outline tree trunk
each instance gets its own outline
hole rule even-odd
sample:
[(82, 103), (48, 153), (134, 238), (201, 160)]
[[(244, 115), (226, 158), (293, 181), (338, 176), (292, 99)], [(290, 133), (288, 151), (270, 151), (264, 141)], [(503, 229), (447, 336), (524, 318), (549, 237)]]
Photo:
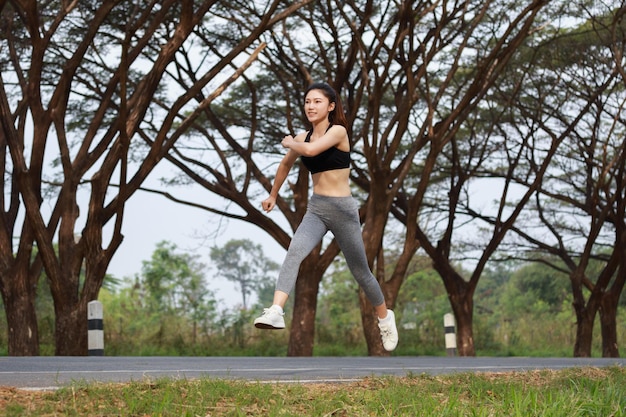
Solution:
[(466, 292), (462, 294), (454, 294), (449, 296), (451, 305), (456, 322), (456, 328), (457, 350), (459, 356), (476, 356), (473, 335), (473, 292), (470, 293)]
[(300, 273), (295, 288), (295, 297), (287, 356), (312, 356), (315, 336), (315, 320), (319, 286), (325, 268), (317, 268), (319, 257), (312, 254), (307, 257), (303, 262), (300, 268)]
[(617, 341), (617, 326), (616, 319), (619, 297), (616, 297), (610, 292), (603, 294), (601, 301), (601, 305), (599, 311), (601, 329), (602, 343), (602, 356), (615, 358), (620, 357)]
[(39, 356), (39, 337), (36, 312), (34, 302), (35, 297), (28, 295), (26, 291), (15, 292), (15, 295), (3, 296), (7, 321), (8, 331), (8, 352), (9, 356)]
[(29, 267), (29, 262), (22, 262), (10, 260), (11, 267), (1, 270), (2, 290), (2, 298), (4, 305), (8, 330), (8, 355), (13, 356), (38, 356), (40, 352), (38, 326), (35, 305), (37, 281), (31, 278)]
[(577, 319), (576, 328), (576, 335), (573, 353), (574, 357), (591, 357), (591, 351), (593, 328), (593, 324), (595, 316), (595, 312), (591, 313), (590, 310), (583, 308), (585, 307), (577, 308), (575, 307)]
[[(620, 297), (626, 282), (626, 247), (626, 233), (622, 232), (619, 239), (616, 239), (616, 246), (615, 251), (619, 251), (619, 266), (612, 285), (608, 291), (604, 291), (601, 295), (599, 312), (600, 316), (602, 343), (602, 353), (603, 357), (620, 357), (617, 341), (617, 314)], [(620, 225), (620, 229), (623, 230), (623, 225)]]
[(88, 353), (88, 328), (87, 305), (84, 301), (76, 304), (70, 303), (60, 306), (55, 302), (55, 355), (60, 356), (86, 356)]
[(443, 258), (435, 258), (441, 260), (438, 264), (436, 261), (433, 265), (442, 278), (456, 322), (457, 353), (461, 356), (476, 356), (473, 336), (473, 297), (478, 280), (474, 279), (467, 282), (452, 268), (447, 259)]

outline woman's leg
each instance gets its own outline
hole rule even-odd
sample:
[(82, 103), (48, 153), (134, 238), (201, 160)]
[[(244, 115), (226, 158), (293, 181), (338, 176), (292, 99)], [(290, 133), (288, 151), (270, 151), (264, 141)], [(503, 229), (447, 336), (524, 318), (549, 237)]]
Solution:
[(322, 239), (328, 230), (319, 217), (309, 211), (307, 211), (295, 233), (291, 241), (284, 261), (280, 270), (275, 289), (275, 301), (282, 302), (281, 307), (284, 307), (287, 297), (291, 292), (295, 285), (301, 264), (304, 259)]
[(351, 272), (375, 309), (378, 317), (378, 324), (384, 349), (388, 351), (394, 350), (398, 343), (398, 335), (393, 311), (387, 309), (380, 285), (372, 273), (367, 262), (358, 213), (355, 202), (349, 204), (349, 200), (341, 199), (337, 200), (338, 206), (333, 216), (326, 219), (329, 228), (333, 233), (342, 251)]
[(335, 215), (329, 218), (329, 228), (334, 235), (345, 258), (348, 266), (351, 272), (371, 303), (376, 309), (380, 318), (387, 317), (385, 301), (380, 285), (372, 273), (370, 269), (367, 261), (360, 223), (355, 203), (349, 203), (350, 200), (342, 200), (343, 204), (337, 209)]
[(307, 211), (301, 223), (297, 229), (292, 239), (277, 279), (273, 302), (273, 305), (269, 308), (264, 309), (263, 314), (254, 321), (255, 327), (263, 329), (285, 329), (284, 314), (283, 310), (289, 295), (295, 285), (299, 271), (301, 262), (321, 240), (327, 231), (327, 229), (323, 222), (314, 214)]
[(271, 305), (276, 305), (281, 307), (281, 309), (283, 309), (287, 301), (289, 294), (283, 291), (279, 290), (275, 290), (273, 300), (273, 304)]

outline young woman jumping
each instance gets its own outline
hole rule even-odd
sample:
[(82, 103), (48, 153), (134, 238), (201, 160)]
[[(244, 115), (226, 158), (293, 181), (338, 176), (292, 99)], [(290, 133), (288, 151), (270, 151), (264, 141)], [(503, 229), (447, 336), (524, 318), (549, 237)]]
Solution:
[(263, 329), (285, 329), (283, 309), (290, 293), (294, 288), (301, 263), (328, 231), (332, 232), (354, 277), (377, 312), (380, 332), (384, 349), (390, 352), (397, 347), (398, 335), (393, 311), (387, 309), (381, 287), (369, 268), (366, 257), (356, 200), (352, 197), (349, 184), (350, 166), (350, 142), (347, 132), (347, 121), (340, 101), (334, 89), (326, 83), (315, 83), (306, 90), (304, 108), (306, 116), (312, 127), (309, 131), (298, 134), (295, 138), (290, 135), (285, 136), (280, 144), (288, 150), (279, 165), (269, 197), (262, 202), (262, 207), (267, 213), (274, 208), (278, 193), (298, 156), (312, 175), (313, 191), (306, 212), (291, 241), (277, 280), (272, 307), (264, 309), (263, 315), (254, 320), (255, 327)]

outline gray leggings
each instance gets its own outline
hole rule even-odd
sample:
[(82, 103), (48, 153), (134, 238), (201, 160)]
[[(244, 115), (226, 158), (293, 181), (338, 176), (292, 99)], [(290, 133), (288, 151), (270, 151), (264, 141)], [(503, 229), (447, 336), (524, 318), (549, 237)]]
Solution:
[(329, 229), (333, 234), (345, 258), (351, 272), (373, 306), (378, 306), (384, 303), (384, 296), (379, 284), (369, 268), (367, 261), (361, 231), (357, 203), (352, 196), (342, 197), (330, 197), (313, 194), (309, 202), (307, 210), (291, 241), (276, 284), (276, 289), (289, 294), (294, 288), (301, 263), (304, 259), (322, 239)]

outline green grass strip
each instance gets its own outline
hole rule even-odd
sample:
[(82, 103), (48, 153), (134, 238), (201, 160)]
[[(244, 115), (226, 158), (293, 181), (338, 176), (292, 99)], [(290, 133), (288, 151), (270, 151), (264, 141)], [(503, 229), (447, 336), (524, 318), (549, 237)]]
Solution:
[(165, 379), (117, 384), (75, 384), (53, 392), (35, 392), (12, 389), (0, 390), (0, 404), (5, 416), (240, 416), (461, 416), (564, 417), (587, 416), (617, 417), (626, 415), (626, 370), (619, 367), (604, 368), (578, 368), (559, 371), (542, 371), (491, 373), (467, 373), (438, 376), (408, 374), (404, 377), (372, 377), (349, 383), (309, 383), (251, 382), (214, 379), (182, 380)]

